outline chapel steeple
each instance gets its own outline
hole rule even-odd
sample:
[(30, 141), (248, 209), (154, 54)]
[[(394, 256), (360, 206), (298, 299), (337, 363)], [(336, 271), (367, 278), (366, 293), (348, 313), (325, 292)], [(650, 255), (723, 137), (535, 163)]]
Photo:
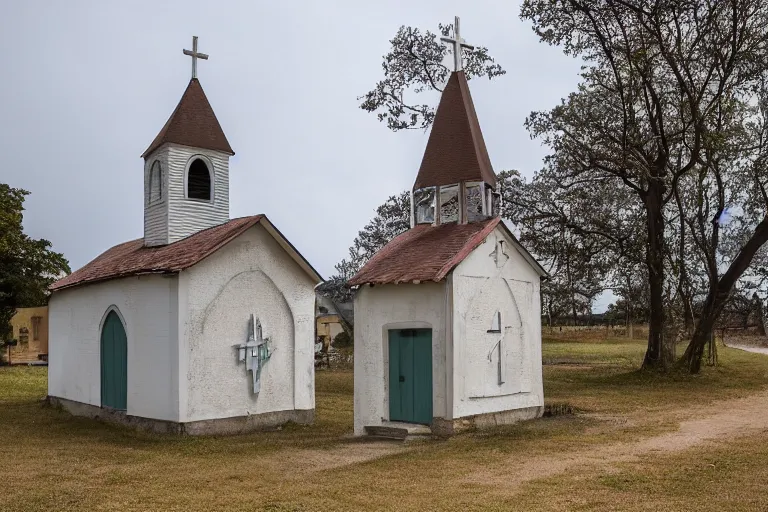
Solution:
[(197, 78), (197, 58), (208, 60), (208, 55), (197, 52), (197, 37), (193, 37), (193, 51), (184, 50), (184, 54), (192, 57), (192, 77), (178, 104), (163, 127), (142, 156), (145, 160), (144, 241), (147, 246), (165, 245), (182, 239), (199, 231), (229, 221), (229, 159), (234, 153)]
[(454, 38), (442, 38), (453, 46), (455, 72), (451, 74), (443, 91), (417, 177), (413, 187), (412, 220), (414, 224), (444, 224), (454, 222), (462, 224), (484, 219), (498, 215), (498, 195), (496, 191), (496, 179), (483, 137), (462, 64), (461, 48), (474, 48), (464, 42), (459, 33), (459, 17), (455, 21)]

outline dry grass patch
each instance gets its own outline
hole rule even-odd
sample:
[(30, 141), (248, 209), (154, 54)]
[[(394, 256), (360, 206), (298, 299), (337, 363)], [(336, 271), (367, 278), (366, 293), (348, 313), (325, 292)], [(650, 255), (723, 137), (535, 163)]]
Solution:
[[(291, 425), (278, 432), (215, 438), (187, 438), (147, 434), (77, 418), (39, 403), (46, 390), (45, 368), (0, 368), (0, 480), (8, 484), (0, 495), (0, 511), (61, 510), (355, 510), (562, 510), (574, 487), (586, 486), (575, 503), (596, 503), (587, 509), (607, 509), (648, 491), (644, 485), (661, 485), (646, 475), (645, 463), (652, 472), (656, 458), (651, 457), (626, 467), (622, 461), (610, 472), (598, 467), (581, 469), (583, 456), (677, 429), (680, 420), (699, 414), (715, 400), (728, 400), (753, 394), (768, 383), (768, 357), (722, 349), (720, 368), (706, 368), (701, 376), (643, 374), (636, 369), (645, 343), (606, 339), (592, 344), (580, 338), (549, 340), (544, 345), (545, 358), (570, 357), (575, 366), (545, 366), (545, 395), (549, 404), (575, 409), (578, 414), (556, 416), (487, 431), (472, 432), (446, 440), (409, 445), (361, 442), (352, 438), (352, 372), (317, 372), (316, 425)], [(751, 456), (742, 460), (748, 468), (759, 459)], [(670, 478), (689, 478), (691, 474), (676, 472)], [(661, 471), (672, 470), (673, 462), (660, 466)], [(543, 492), (540, 481), (554, 487)]]

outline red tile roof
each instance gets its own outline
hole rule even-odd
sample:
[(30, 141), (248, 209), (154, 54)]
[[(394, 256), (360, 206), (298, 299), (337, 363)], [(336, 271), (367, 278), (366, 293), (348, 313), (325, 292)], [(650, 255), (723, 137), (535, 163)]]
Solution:
[(478, 247), (500, 222), (500, 217), (467, 224), (419, 225), (399, 235), (375, 254), (353, 278), (349, 280), (348, 285), (353, 286), (370, 283), (374, 284), (399, 283), (417, 281), (440, 281), (474, 250)]
[(141, 157), (145, 157), (165, 143), (175, 143), (187, 146), (220, 151), (235, 155), (227, 140), (208, 100), (198, 80), (194, 77), (189, 83), (179, 103), (161, 130)]
[(464, 72), (453, 72), (442, 94), (420, 168), (414, 185), (414, 189), (432, 186), (457, 184), (461, 181), (484, 181), (495, 187), (496, 179), (481, 131)]
[(174, 243), (157, 247), (145, 247), (143, 239), (134, 240), (117, 245), (106, 251), (86, 265), (69, 275), (55, 282), (50, 288), (53, 291), (80, 285), (122, 277), (148, 273), (175, 273), (190, 267), (207, 257), (252, 226), (260, 222), (263, 216), (259, 215), (230, 220), (229, 222), (201, 231)]

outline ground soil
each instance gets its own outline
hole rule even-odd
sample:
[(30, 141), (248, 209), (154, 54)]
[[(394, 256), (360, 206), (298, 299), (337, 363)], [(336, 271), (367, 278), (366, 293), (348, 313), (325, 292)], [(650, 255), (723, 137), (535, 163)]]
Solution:
[[(609, 472), (616, 464), (636, 461), (643, 455), (657, 453), (674, 453), (712, 441), (739, 437), (768, 431), (768, 391), (763, 391), (743, 398), (715, 402), (706, 406), (689, 408), (685, 413), (692, 418), (680, 422), (679, 430), (629, 443), (619, 443), (597, 447), (582, 451), (564, 452), (535, 458), (511, 456), (503, 463), (490, 465), (485, 470), (473, 472), (464, 483), (490, 485), (500, 492), (514, 492), (523, 484), (532, 480), (554, 476), (578, 467), (587, 466)], [(369, 441), (352, 443), (333, 450), (297, 450), (279, 455), (288, 468), (299, 463), (306, 469), (326, 470), (373, 460), (407, 450), (409, 446), (396, 442)], [(768, 354), (768, 348), (745, 346), (744, 350)], [(631, 419), (617, 417), (617, 427), (626, 426)], [(659, 415), (659, 422), (673, 419), (666, 415)], [(601, 421), (611, 420), (600, 416)]]

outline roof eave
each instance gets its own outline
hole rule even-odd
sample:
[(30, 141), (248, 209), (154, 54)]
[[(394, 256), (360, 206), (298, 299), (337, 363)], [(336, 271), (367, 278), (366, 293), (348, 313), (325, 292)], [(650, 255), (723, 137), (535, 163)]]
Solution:
[(514, 243), (516, 248), (526, 260), (537, 272), (541, 278), (546, 279), (550, 277), (548, 272), (543, 267), (530, 253), (520, 242), (507, 226), (504, 222), (499, 222), (498, 225), (502, 226), (504, 230)]
[(47, 289), (52, 293), (56, 293), (64, 290), (96, 284), (114, 280), (145, 275), (169, 275), (178, 274), (180, 270), (164, 269), (159, 269), (119, 274), (102, 278), (85, 280), (70, 284), (62, 285), (64, 286), (55, 287), (56, 283), (54, 283)]
[(295, 247), (265, 215), (261, 215), (261, 223), (264, 228), (292, 258), (307, 275), (317, 284), (324, 282), (323, 278)]

